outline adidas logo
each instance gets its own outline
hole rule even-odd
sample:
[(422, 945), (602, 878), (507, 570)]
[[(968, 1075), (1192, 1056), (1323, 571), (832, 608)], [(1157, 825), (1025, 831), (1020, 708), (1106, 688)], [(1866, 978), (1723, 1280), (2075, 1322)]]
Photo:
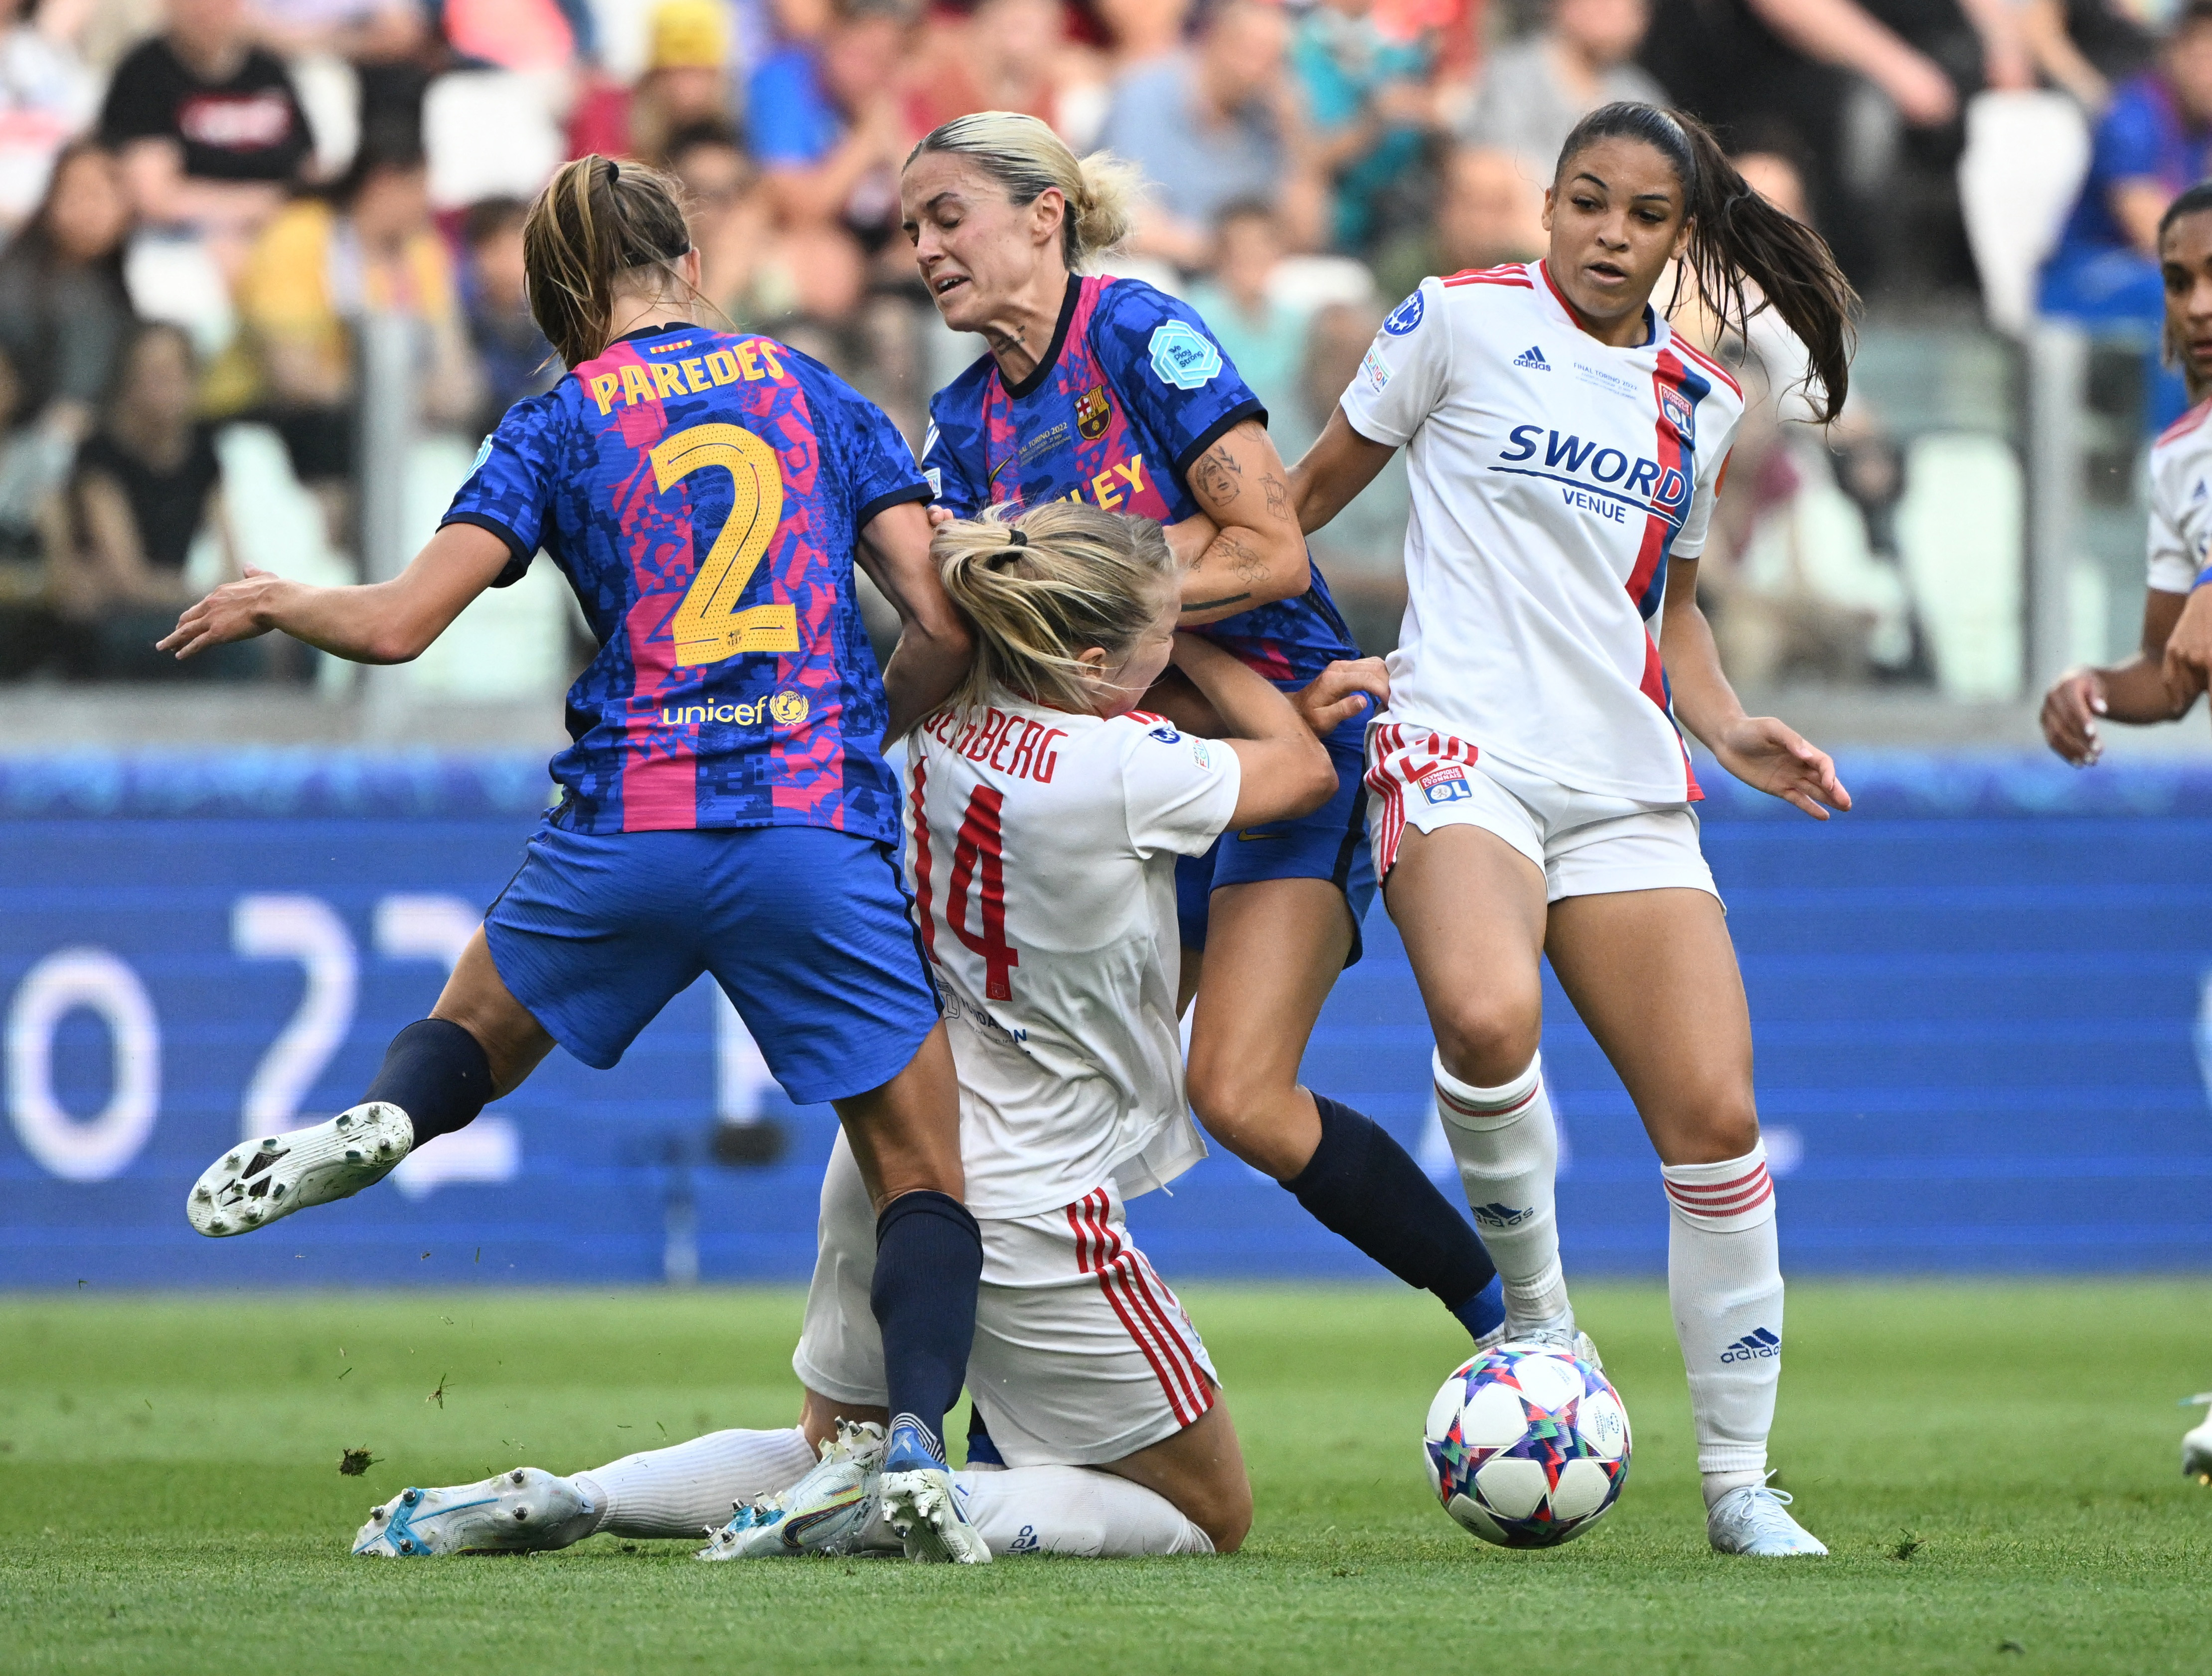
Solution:
[(1778, 1334), (1760, 1327), (1723, 1350), (1719, 1359), (1723, 1365), (1778, 1356), (1782, 1341)]
[(1540, 346), (1532, 345), (1512, 361), (1511, 365), (1519, 369), (1549, 371), (1551, 368), (1542, 354)]
[(1534, 1207), (1516, 1210), (1499, 1202), (1487, 1204), (1470, 1206), (1471, 1210), (1478, 1222), (1487, 1228), (1504, 1229), (1517, 1226), (1534, 1215)]

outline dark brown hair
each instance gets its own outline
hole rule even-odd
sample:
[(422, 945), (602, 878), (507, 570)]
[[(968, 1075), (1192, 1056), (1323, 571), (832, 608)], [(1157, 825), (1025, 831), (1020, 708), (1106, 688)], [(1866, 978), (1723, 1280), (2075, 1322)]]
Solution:
[(571, 369), (603, 353), (610, 339), (614, 295), (626, 277), (655, 268), (674, 283), (672, 266), (692, 248), (677, 183), (658, 171), (592, 155), (564, 164), (531, 205), (523, 231), (530, 311), (564, 363)]
[[(1592, 112), (1575, 126), (1563, 147), (1555, 179), (1565, 180), (1570, 162), (1596, 142), (1616, 137), (1642, 141), (1666, 157), (1683, 187), (1690, 236), (1682, 263), (1705, 306), (1727, 331), (1745, 333), (1750, 314), (1771, 306), (1804, 345), (1810, 361), (1806, 383), (1819, 382), (1823, 399), (1815, 405), (1823, 421), (1833, 420), (1844, 407), (1855, 339), (1851, 314), (1859, 299), (1820, 235), (1759, 197), (1729, 162), (1712, 132), (1692, 117), (1648, 105), (1620, 101)], [(1755, 308), (1747, 304), (1747, 281), (1764, 299)]]

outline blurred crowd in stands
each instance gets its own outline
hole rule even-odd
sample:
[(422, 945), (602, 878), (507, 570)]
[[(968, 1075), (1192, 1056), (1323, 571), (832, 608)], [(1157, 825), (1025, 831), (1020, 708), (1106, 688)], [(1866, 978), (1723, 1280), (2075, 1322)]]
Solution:
[[(2057, 90), (2098, 125), (2091, 175), (2045, 283), (2046, 308), (2156, 313), (2148, 235), (2166, 197), (2203, 174), (2212, 133), (2212, 10), (2146, 0), (0, 0), (0, 678), (152, 679), (166, 667), (149, 642), (185, 600), (243, 562), (234, 433), (258, 435), (321, 515), (331, 552), (359, 564), (361, 322), (375, 314), (411, 322), (418, 424), (474, 442), (509, 405), (559, 375), (524, 305), (520, 228), (528, 197), (562, 157), (596, 151), (665, 166), (688, 188), (709, 300), (740, 326), (772, 331), (831, 362), (918, 435), (929, 392), (981, 345), (950, 342), (915, 282), (896, 216), (897, 168), (932, 125), (978, 108), (1021, 109), (1142, 165), (1153, 192), (1118, 268), (1190, 296), (1267, 402), (1286, 457), (1315, 436), (1384, 309), (1424, 276), (1539, 254), (1542, 192), (1562, 139), (1580, 114), (1616, 98), (1675, 103), (1717, 125), (1757, 187), (1820, 226), (1874, 306), (1972, 308), (1977, 287), (1956, 186), (1970, 101), (1989, 91)], [(1925, 680), (1929, 665), (1891, 535), (1903, 458), (1864, 403), (1832, 434), (1793, 424), (1784, 405), (1747, 436), (1727, 558), (1706, 566), (1738, 657), (1762, 674)], [(1317, 547), (1368, 643), (1395, 633), (1403, 489), (1387, 478)], [(1797, 558), (1759, 558), (1762, 516), (1798, 501), (1807, 479), (1860, 520), (1850, 563), (1808, 593)], [(305, 666), (249, 647), (205, 672), (301, 676)]]

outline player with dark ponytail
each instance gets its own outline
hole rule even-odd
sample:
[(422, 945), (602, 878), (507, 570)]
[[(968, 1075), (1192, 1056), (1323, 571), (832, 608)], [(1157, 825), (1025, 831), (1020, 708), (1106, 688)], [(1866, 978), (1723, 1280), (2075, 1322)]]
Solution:
[(1770, 307), (1806, 346), (1813, 411), (1832, 418), (1846, 396), (1854, 296), (1819, 237), (1758, 197), (1695, 119), (1645, 105), (1612, 104), (1583, 119), (1567, 140), (1546, 201), (1546, 259), (1427, 280), (1389, 316), (1322, 436), (1291, 475), (1304, 528), (1322, 526), (1404, 445), (1409, 453), (1408, 608), (1390, 669), (1390, 708), (1368, 730), (1370, 824), (1388, 908), (1402, 933), (1434, 1030), (1436, 1103), (1479, 1226), (1504, 1283), (1507, 1335), (1582, 1350), (1559, 1261), (1554, 1190), (1558, 1138), (1539, 1064), (1543, 956), (1623, 1080), (1660, 1155), (1670, 1213), (1669, 1293), (1689, 1379), (1712, 1546), (1759, 1557), (1826, 1553), (1765, 1483), (1766, 1444), (1778, 1381), (1783, 1302), (1772, 1197), (1752, 1093), (1752, 1036), (1742, 985), (1692, 807), (1701, 797), (1675, 715), (1731, 773), (1820, 819), (1850, 803), (1828, 758), (1777, 719), (1747, 716), (1725, 677), (1695, 597), (1697, 567), (1743, 399), (1729, 370), (1677, 336), (1651, 300), (1669, 277), (1729, 327)]

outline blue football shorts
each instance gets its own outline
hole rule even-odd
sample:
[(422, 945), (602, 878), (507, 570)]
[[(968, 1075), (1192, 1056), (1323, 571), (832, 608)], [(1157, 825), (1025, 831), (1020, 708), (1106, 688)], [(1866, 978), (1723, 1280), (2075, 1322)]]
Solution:
[(1339, 789), (1326, 805), (1302, 819), (1224, 832), (1203, 855), (1180, 859), (1176, 872), (1179, 927), (1183, 948), (1205, 948), (1212, 893), (1229, 886), (1273, 879), (1308, 878), (1328, 880), (1343, 893), (1353, 920), (1352, 944), (1346, 966), (1356, 965), (1364, 953), (1360, 925), (1376, 891), (1376, 880), (1367, 832), (1363, 716), (1324, 740), (1337, 770)]
[(939, 1019), (939, 1002), (915, 936), (892, 850), (874, 839), (820, 827), (786, 826), (585, 834), (547, 825), (531, 839), (526, 861), (486, 916), (484, 930), (494, 964), (510, 992), (570, 1054), (598, 1070), (613, 1067), (644, 1026), (704, 972), (713, 973), (756, 1040), (771, 1072), (793, 1100), (805, 1105), (863, 1094), (890, 1082), (911, 1059)]

